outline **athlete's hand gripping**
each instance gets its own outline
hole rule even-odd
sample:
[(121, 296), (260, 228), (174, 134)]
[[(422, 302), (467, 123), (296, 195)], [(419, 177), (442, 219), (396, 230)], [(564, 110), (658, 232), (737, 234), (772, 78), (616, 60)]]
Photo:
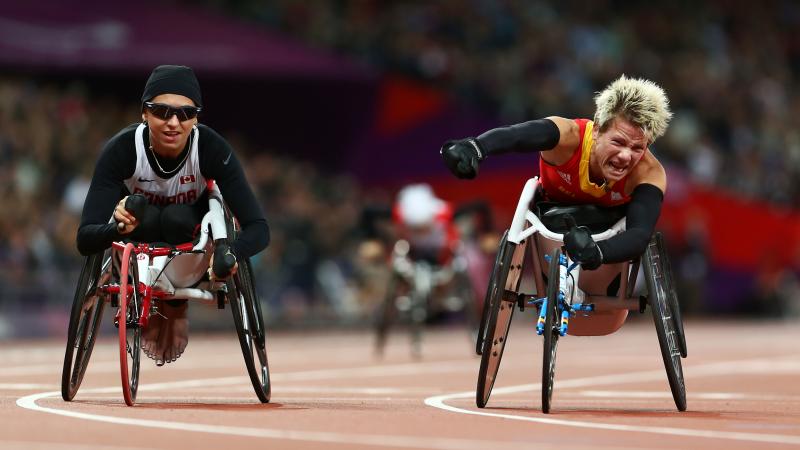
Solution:
[(564, 242), (567, 252), (571, 259), (581, 264), (582, 269), (589, 270), (596, 270), (603, 262), (603, 257), (598, 245), (592, 238), (589, 229), (584, 226), (578, 226), (571, 215), (566, 215), (565, 220), (570, 228), (570, 231), (564, 235)]
[(120, 200), (116, 206), (114, 212), (114, 219), (116, 220), (119, 233), (123, 235), (131, 233), (139, 224), (138, 218), (143, 217), (145, 209), (147, 205), (147, 198), (140, 194), (136, 194), (127, 196)]
[(466, 179), (474, 179), (477, 175), (480, 162), (487, 156), (478, 143), (474, 138), (467, 138), (465, 139), (448, 141), (441, 147), (440, 152), (445, 163), (451, 172), (459, 178)]

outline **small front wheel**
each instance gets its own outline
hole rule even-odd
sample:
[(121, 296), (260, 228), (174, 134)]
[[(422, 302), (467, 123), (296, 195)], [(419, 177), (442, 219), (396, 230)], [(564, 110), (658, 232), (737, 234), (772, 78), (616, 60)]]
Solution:
[(542, 380), (542, 413), (549, 413), (551, 408), (557, 347), (559, 336), (559, 312), (560, 274), (563, 267), (560, 263), (562, 252), (560, 248), (555, 248), (551, 254), (548, 278), (544, 332)]
[(133, 244), (128, 243), (123, 251), (120, 263), (119, 315), (117, 320), (119, 335), (120, 370), (123, 395), (125, 402), (128, 406), (134, 406), (137, 394), (140, 364), (141, 332), (139, 322), (142, 312), (141, 300), (137, 291), (139, 282), (137, 262)]

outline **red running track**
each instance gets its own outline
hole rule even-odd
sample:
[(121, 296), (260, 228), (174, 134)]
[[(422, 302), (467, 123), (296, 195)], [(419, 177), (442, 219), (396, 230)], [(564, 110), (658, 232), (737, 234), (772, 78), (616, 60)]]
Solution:
[(112, 336), (97, 343), (84, 383), (73, 402), (63, 402), (58, 394), (64, 343), (51, 341), (0, 343), (0, 449), (214, 449), (360, 449), (407, 448), (464, 450), (481, 449), (611, 449), (628, 448), (783, 449), (800, 447), (800, 325), (796, 322), (727, 322), (689, 321), (686, 325), (689, 353), (684, 363), (689, 411), (678, 413), (671, 398), (652, 322), (648, 317), (637, 317), (612, 336), (584, 338), (569, 336), (560, 340), (552, 414), (540, 413), (541, 338), (533, 332), (533, 316), (516, 317), (493, 395), (485, 409), (475, 408), (474, 395), (479, 359), (470, 352), (474, 346), (463, 329), (428, 331), (421, 360), (411, 359), (407, 337), (401, 329), (391, 337), (385, 357), (375, 358), (369, 333), (277, 333), (267, 336), (273, 387), (271, 404), (258, 404), (247, 377), (235, 334), (192, 336), (187, 352), (178, 362), (157, 368), (149, 359), (142, 369), (138, 403), (133, 409), (124, 405), (119, 385), (117, 350)]

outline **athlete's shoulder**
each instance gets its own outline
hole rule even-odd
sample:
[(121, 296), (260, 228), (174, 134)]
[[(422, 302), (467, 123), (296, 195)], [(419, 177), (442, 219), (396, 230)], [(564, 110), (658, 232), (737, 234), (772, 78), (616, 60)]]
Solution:
[(666, 172), (663, 166), (648, 148), (631, 175), (631, 190), (637, 186), (645, 183), (654, 185), (666, 193), (667, 181)]
[(134, 123), (125, 127), (107, 141), (105, 145), (105, 149), (124, 147), (132, 147), (135, 145), (134, 140), (134, 135), (139, 123)]
[(207, 140), (214, 141), (225, 141), (224, 137), (218, 132), (211, 127), (202, 123), (198, 123), (197, 127), (199, 131), (199, 135), (202, 142)]

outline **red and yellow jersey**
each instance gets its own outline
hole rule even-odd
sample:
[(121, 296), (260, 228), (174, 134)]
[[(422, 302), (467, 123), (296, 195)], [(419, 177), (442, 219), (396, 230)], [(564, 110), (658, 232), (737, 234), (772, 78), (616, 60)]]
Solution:
[(556, 166), (545, 161), (540, 156), (540, 181), (548, 199), (555, 202), (573, 204), (594, 204), (607, 207), (621, 205), (630, 201), (630, 196), (626, 195), (624, 191), (628, 175), (616, 182), (611, 182), (604, 186), (600, 186), (590, 181), (589, 172), (589, 162), (593, 144), (592, 132), (593, 128), (593, 121), (586, 119), (574, 119), (579, 126), (580, 140), (571, 158), (564, 164)]

